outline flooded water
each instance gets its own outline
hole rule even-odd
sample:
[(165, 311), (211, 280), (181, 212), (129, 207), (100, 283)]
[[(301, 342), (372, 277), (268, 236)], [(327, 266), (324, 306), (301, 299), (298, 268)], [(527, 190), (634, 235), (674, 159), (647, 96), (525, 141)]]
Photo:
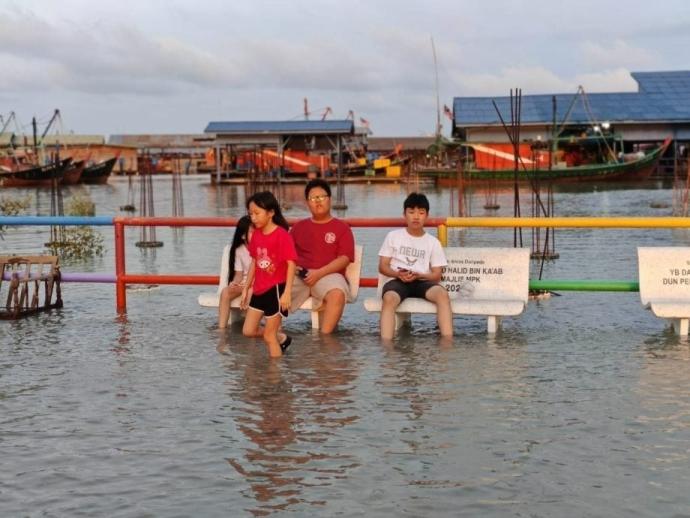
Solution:
[[(311, 332), (308, 314), (290, 315), (284, 327), (296, 337), (287, 356), (269, 362), (261, 342), (243, 338), (238, 328), (217, 331), (215, 312), (196, 305), (197, 294), (211, 287), (165, 286), (149, 291), (128, 293), (128, 317), (116, 317), (113, 285), (63, 284), (64, 309), (15, 322), (0, 322), (0, 515), (5, 516), (260, 516), (288, 513), (298, 516), (689, 516), (690, 469), (689, 346), (641, 306), (638, 293), (565, 293), (531, 304), (520, 318), (506, 319), (501, 332), (489, 338), (482, 318), (456, 318), (454, 344), (440, 345), (432, 318), (420, 316), (387, 348), (377, 338), (377, 317), (364, 311), (361, 301), (375, 292), (362, 288), (358, 303), (348, 306), (338, 334), (328, 338)], [(557, 261), (545, 265), (543, 279), (637, 279), (636, 246), (688, 246), (687, 231), (565, 229), (556, 232)], [(221, 249), (231, 235), (230, 229), (157, 229), (162, 249), (143, 251), (134, 247), (140, 232), (130, 227), (127, 231), (127, 272), (216, 274)], [(640, 186), (570, 186), (555, 193), (556, 215), (670, 215), (670, 209), (653, 209), (650, 204), (671, 203), (672, 191), (657, 183)], [(243, 212), (241, 187), (211, 187), (205, 178), (184, 179), (185, 216), (237, 216)], [(406, 188), (398, 185), (347, 186), (348, 216), (399, 216)], [(113, 215), (127, 202), (127, 180), (114, 178), (108, 186), (77, 187), (68, 192), (89, 191), (100, 215)], [(49, 232), (47, 227), (10, 229), (0, 244), (4, 253), (38, 253)], [(512, 246), (512, 229), (451, 231), (451, 246)], [(104, 258), (64, 265), (64, 272), (114, 272), (112, 229), (101, 227), (107, 249)], [(365, 246), (364, 276), (375, 276), (377, 248), (388, 229), (355, 229), (356, 239)], [(170, 179), (155, 179), (156, 215), (171, 215)], [(450, 206), (449, 191), (431, 190), (432, 215), (445, 216)], [(305, 216), (300, 186), (290, 186), (285, 195), (293, 204), (287, 216)], [(30, 190), (33, 214), (50, 212), (49, 192)], [(500, 215), (512, 215), (511, 192), (499, 193)], [(484, 215), (482, 193), (474, 194), (472, 215)], [(529, 195), (523, 194), (523, 213), (529, 213)]]

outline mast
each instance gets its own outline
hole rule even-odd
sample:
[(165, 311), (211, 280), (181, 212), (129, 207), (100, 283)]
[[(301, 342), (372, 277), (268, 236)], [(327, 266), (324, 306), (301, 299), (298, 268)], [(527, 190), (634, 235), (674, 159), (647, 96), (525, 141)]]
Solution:
[(433, 56), (435, 77), (435, 89), (437, 114), (436, 127), (436, 131), (435, 133), (437, 141), (441, 135), (440, 109), (439, 86), (437, 59), (435, 46), (433, 36), (431, 36), (431, 43)]
[(48, 133), (53, 124), (56, 120), (60, 118), (60, 113), (59, 109), (55, 109), (53, 114), (51, 118), (43, 132), (40, 138), (40, 140), (41, 144), (43, 140)]

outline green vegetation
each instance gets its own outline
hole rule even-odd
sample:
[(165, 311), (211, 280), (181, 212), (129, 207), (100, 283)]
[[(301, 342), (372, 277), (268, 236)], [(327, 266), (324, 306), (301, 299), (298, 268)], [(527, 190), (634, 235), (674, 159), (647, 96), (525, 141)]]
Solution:
[[(0, 215), (7, 216), (16, 216), (29, 207), (31, 203), (31, 197), (28, 195), (22, 198), (14, 198), (0, 197)], [(0, 239), (2, 239), (6, 228), (0, 224)]]
[[(57, 255), (62, 259), (80, 260), (96, 256), (102, 256), (104, 252), (103, 236), (91, 227), (86, 226), (62, 227), (54, 234), (58, 237), (49, 243), (48, 247), (53, 254)], [(76, 195), (70, 198), (65, 213), (69, 216), (95, 216), (95, 205), (88, 196)]]

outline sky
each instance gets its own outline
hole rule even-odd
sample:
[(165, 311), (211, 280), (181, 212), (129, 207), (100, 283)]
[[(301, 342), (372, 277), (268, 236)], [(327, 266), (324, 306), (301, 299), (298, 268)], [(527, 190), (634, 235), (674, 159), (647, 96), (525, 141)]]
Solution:
[[(436, 50), (440, 106), (452, 106), (453, 96), (507, 96), (511, 88), (521, 88), (523, 94), (574, 93), (581, 84), (587, 92), (636, 91), (630, 71), (689, 70), (690, 2), (683, 0), (638, 1), (580, 0), (428, 0), (424, 1), (296, 0), (0, 0), (0, 116), (15, 112), (22, 130), (29, 131), (32, 116), (45, 125), (55, 109), (61, 110), (61, 131), (86, 134), (202, 133), (209, 121), (304, 120), (303, 101), (306, 97), (311, 119), (320, 119), (328, 106), (330, 119), (345, 119), (351, 110), (357, 122), (365, 118), (374, 136), (410, 136), (433, 135), (436, 123), (436, 87), (432, 40)], [(450, 132), (450, 120), (442, 118), (445, 135)]]

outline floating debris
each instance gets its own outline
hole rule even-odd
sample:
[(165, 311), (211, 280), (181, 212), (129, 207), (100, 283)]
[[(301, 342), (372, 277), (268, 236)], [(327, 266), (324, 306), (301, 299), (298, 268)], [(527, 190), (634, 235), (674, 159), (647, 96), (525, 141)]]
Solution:
[(159, 285), (152, 284), (142, 285), (130, 285), (126, 285), (126, 290), (132, 292), (149, 292), (155, 290), (160, 289)]
[(558, 296), (559, 294), (546, 290), (529, 290), (528, 296), (529, 300), (543, 300), (551, 298), (552, 294)]

